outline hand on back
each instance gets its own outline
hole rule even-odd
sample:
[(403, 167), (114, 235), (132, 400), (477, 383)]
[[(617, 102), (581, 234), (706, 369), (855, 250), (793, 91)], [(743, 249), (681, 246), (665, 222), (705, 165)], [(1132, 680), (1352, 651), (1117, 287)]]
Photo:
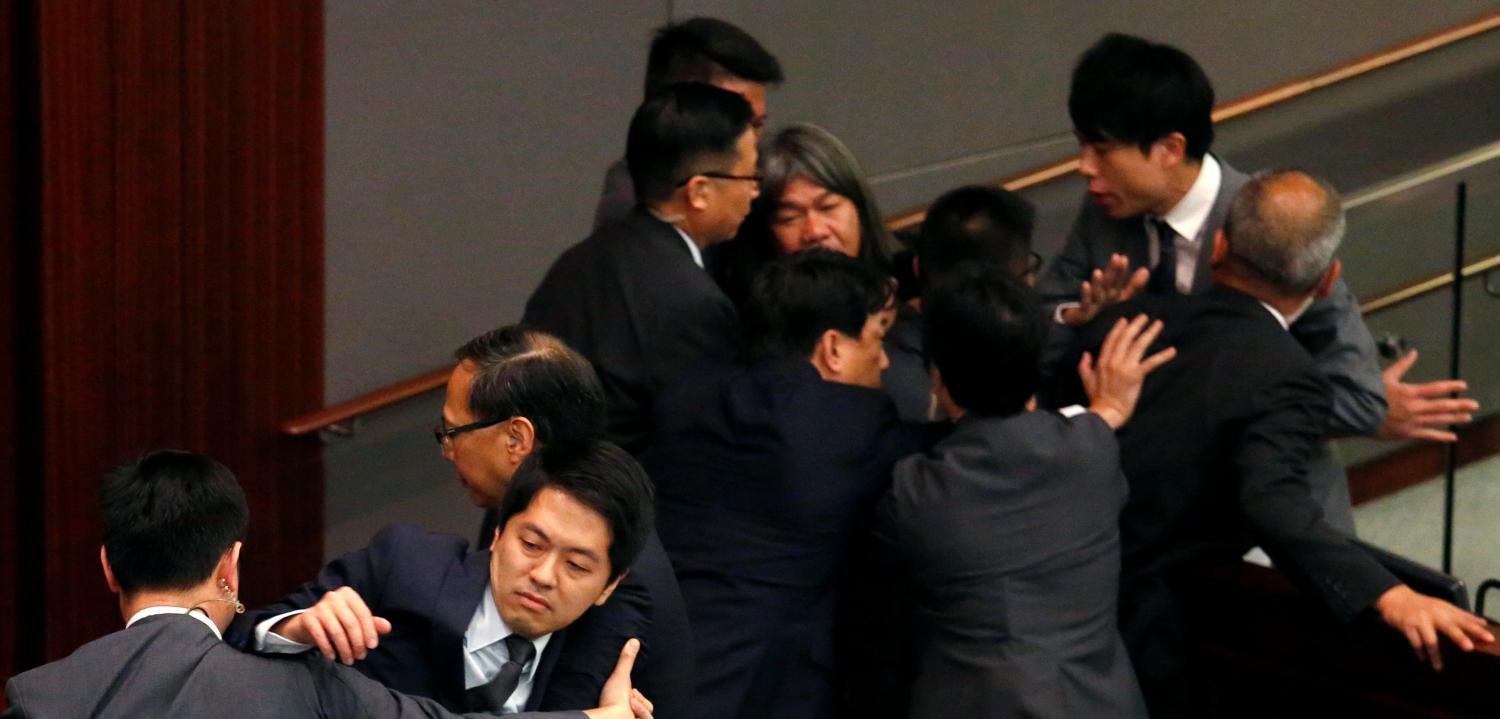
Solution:
[(272, 628), (273, 632), (299, 643), (315, 645), (324, 656), (351, 665), (354, 661), (364, 659), (370, 650), (378, 646), (379, 636), (391, 632), (391, 622), (374, 615), (356, 591), (348, 586), (329, 591), (313, 606), (301, 613), (283, 620)]

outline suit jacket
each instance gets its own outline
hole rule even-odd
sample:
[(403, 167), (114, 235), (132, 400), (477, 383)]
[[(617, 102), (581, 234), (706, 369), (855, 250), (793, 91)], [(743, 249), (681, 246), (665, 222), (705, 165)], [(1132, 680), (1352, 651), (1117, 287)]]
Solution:
[[(131, 626), (84, 645), (68, 657), (13, 677), (5, 686), (10, 706), (3, 717), (43, 719), (85, 717), (181, 717), (232, 716), (250, 719), (292, 717), (437, 719), (454, 716), (432, 700), (407, 696), (380, 686), (352, 669), (331, 662), (314, 653), (270, 658), (236, 651), (218, 639), (205, 624), (190, 616), (169, 614), (146, 617)], [(582, 719), (582, 712), (510, 715), (516, 719)], [(476, 718), (490, 715), (464, 714)]]
[(918, 434), (899, 422), (889, 399), (878, 390), (823, 381), (807, 360), (773, 360), (746, 367), (702, 369), (664, 394), (658, 405), (655, 441), (644, 462), (659, 491), (658, 529), (675, 568), (687, 606), (697, 650), (697, 716), (730, 719), (737, 717), (818, 717), (832, 714), (835, 607), (851, 541), (867, 532), (869, 515), (896, 459), (918, 448)]
[[(1334, 387), (1333, 406), (1325, 433), (1326, 438), (1371, 435), (1384, 420), (1387, 408), (1376, 348), (1352, 293), (1340, 278), (1329, 297), (1317, 301), (1293, 324), (1293, 333), (1314, 356), (1319, 367)], [(1112, 253), (1125, 254), (1132, 267), (1149, 267), (1149, 239), (1141, 216), (1115, 220), (1092, 202), (1085, 201), (1059, 255), (1048, 265), (1037, 286), (1049, 316), (1058, 304), (1077, 301), (1080, 283), (1107, 264)], [(1327, 447), (1319, 447), (1309, 475), (1312, 490), (1330, 523), (1346, 533), (1354, 534), (1353, 517), (1344, 469)], [(1222, 183), (1201, 233), (1202, 245), (1191, 289), (1196, 294), (1211, 285), (1210, 257), (1214, 233), (1223, 227), (1230, 202), (1250, 178), (1221, 159)], [(1076, 338), (1073, 329), (1053, 322), (1048, 355), (1054, 359), (1069, 350)]]
[(1092, 412), (1068, 418), (1046, 410), (1002, 418), (964, 416), (952, 433), (927, 453), (902, 460), (896, 465), (892, 486), (876, 516), (875, 535), (899, 580), (910, 587), (918, 631), (917, 668), (910, 706), (910, 717), (1145, 717), (1145, 707), (1115, 621), (1120, 567), (1119, 518), (1127, 493), (1113, 430)]
[[(326, 592), (346, 585), (356, 590), (374, 614), (390, 620), (393, 630), (354, 668), (387, 687), (408, 694), (434, 699), (450, 709), (459, 710), (464, 706), (463, 644), (465, 631), (489, 584), (489, 550), (469, 552), (467, 542), (459, 537), (431, 532), (409, 525), (394, 524), (381, 530), (366, 548), (353, 551), (325, 565), (317, 579), (271, 605), (244, 613), (235, 621), (225, 639), (242, 649), (252, 646), (254, 627), (268, 618), (314, 605)], [(538, 709), (547, 691), (550, 675), (560, 653), (569, 651), (567, 629), (555, 632), (538, 659), (525, 709)], [(615, 665), (613, 658), (598, 670), (606, 677)], [(570, 709), (590, 708), (597, 704), (597, 694), (582, 705)]]
[(1140, 298), (1103, 314), (1086, 328), (1080, 347), (1096, 348), (1115, 317), (1143, 312), (1165, 323), (1158, 345), (1177, 347), (1177, 357), (1147, 377), (1135, 415), (1118, 435), (1131, 494), (1121, 519), (1123, 550), (1121, 627), (1149, 700), (1157, 688), (1181, 686), (1182, 650), (1172, 582), (1179, 569), (1198, 562), (1236, 558), (1255, 542), (1265, 549), (1280, 569), (1342, 619), (1350, 620), (1399, 582), (1345, 535), (1327, 525), (1307, 483), (1308, 463), (1327, 429), (1331, 404), (1329, 383), (1304, 349), (1255, 298), (1228, 288), (1214, 287), (1200, 294)]
[(931, 421), (936, 407), (929, 373), (926, 366), (922, 335), (923, 331), (922, 314), (905, 303), (898, 305), (898, 313), (884, 340), (884, 346), (890, 364), (882, 373), (882, 388), (895, 404), (900, 418), (904, 421), (918, 423)]
[(690, 366), (702, 360), (730, 361), (738, 351), (738, 322), (734, 308), (706, 271), (695, 264), (688, 247), (675, 229), (639, 207), (624, 220), (605, 227), (565, 252), (554, 264), (527, 303), (523, 323), (557, 336), (590, 360), (601, 379), (607, 398), (607, 431), (610, 439), (635, 454), (644, 447), (651, 403), (665, 385)]

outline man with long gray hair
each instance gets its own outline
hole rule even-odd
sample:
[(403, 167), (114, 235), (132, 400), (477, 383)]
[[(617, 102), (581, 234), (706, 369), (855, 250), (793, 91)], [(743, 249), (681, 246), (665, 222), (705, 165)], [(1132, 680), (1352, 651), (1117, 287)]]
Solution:
[(1252, 177), (1231, 203), (1225, 227), (1215, 234), (1212, 250), (1213, 285), (1198, 295), (1147, 295), (1115, 307), (1086, 327), (1076, 351), (1097, 349), (1101, 337), (1119, 318), (1144, 313), (1164, 321), (1166, 328), (1158, 342), (1178, 348), (1178, 357), (1147, 378), (1134, 420), (1120, 438), (1122, 463), (1131, 493), (1121, 517), (1122, 568), (1119, 624), (1153, 717), (1212, 714), (1191, 694), (1203, 686), (1193, 681), (1185, 653), (1190, 631), (1179, 614), (1190, 599), (1175, 590), (1183, 573), (1209, 562), (1236, 561), (1254, 543), (1265, 549), (1279, 569), (1346, 623), (1370, 611), (1409, 640), (1418, 657), (1441, 669), (1440, 635), (1466, 651), (1493, 639), (1484, 620), (1445, 602), (1415, 593), (1324, 518), (1308, 484), (1309, 460), (1324, 433), (1333, 398), (1328, 380), (1288, 331), (1288, 319), (1331, 290), (1341, 271), (1335, 255), (1345, 222), (1337, 193), (1326, 183), (1296, 170), (1279, 170)]

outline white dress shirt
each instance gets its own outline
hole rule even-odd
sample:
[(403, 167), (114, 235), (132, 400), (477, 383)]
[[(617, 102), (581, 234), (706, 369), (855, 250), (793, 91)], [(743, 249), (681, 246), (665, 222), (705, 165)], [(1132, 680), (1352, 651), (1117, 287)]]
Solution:
[[(473, 688), (490, 682), (510, 657), (503, 640), (512, 633), (503, 620), (495, 603), (493, 593), (486, 583), (485, 591), (465, 630), (463, 644), (463, 658), (465, 689)], [(295, 610), (265, 620), (256, 625), (254, 633), (255, 647), (258, 651), (270, 653), (296, 653), (311, 650), (313, 646), (293, 641), (271, 631), (271, 627), (284, 619), (306, 610)], [(516, 688), (504, 704), (501, 714), (521, 712), (530, 695), (536, 669), (550, 638), (548, 634), (531, 640), (536, 650), (533, 658), (523, 669)]]
[(1212, 239), (1201, 236), (1222, 184), (1222, 170), (1217, 160), (1210, 154), (1205, 154), (1197, 177), (1187, 192), (1170, 211), (1158, 218), (1149, 215), (1143, 218), (1149, 239), (1149, 263), (1153, 268), (1160, 259), (1162, 238), (1158, 237), (1155, 220), (1162, 220), (1175, 232), (1174, 245), (1176, 262), (1175, 283), (1178, 291), (1185, 294), (1191, 291), (1201, 252)]
[(182, 607), (161, 605), (144, 608), (132, 615), (126, 623), (127, 628), (144, 618), (164, 614), (186, 614), (200, 621), (210, 628), (216, 637), (222, 641), (222, 634), (214, 622), (200, 609), (190, 609)]

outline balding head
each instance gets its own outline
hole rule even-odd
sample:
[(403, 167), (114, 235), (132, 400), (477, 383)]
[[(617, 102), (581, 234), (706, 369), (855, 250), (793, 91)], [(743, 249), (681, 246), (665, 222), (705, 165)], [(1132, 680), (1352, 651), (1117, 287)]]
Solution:
[(1298, 170), (1274, 170), (1257, 174), (1241, 189), (1230, 205), (1224, 228), (1228, 258), (1258, 281), (1284, 297), (1299, 297), (1313, 293), (1334, 265), (1334, 257), (1345, 230), (1345, 219), (1339, 194), (1328, 183)]

